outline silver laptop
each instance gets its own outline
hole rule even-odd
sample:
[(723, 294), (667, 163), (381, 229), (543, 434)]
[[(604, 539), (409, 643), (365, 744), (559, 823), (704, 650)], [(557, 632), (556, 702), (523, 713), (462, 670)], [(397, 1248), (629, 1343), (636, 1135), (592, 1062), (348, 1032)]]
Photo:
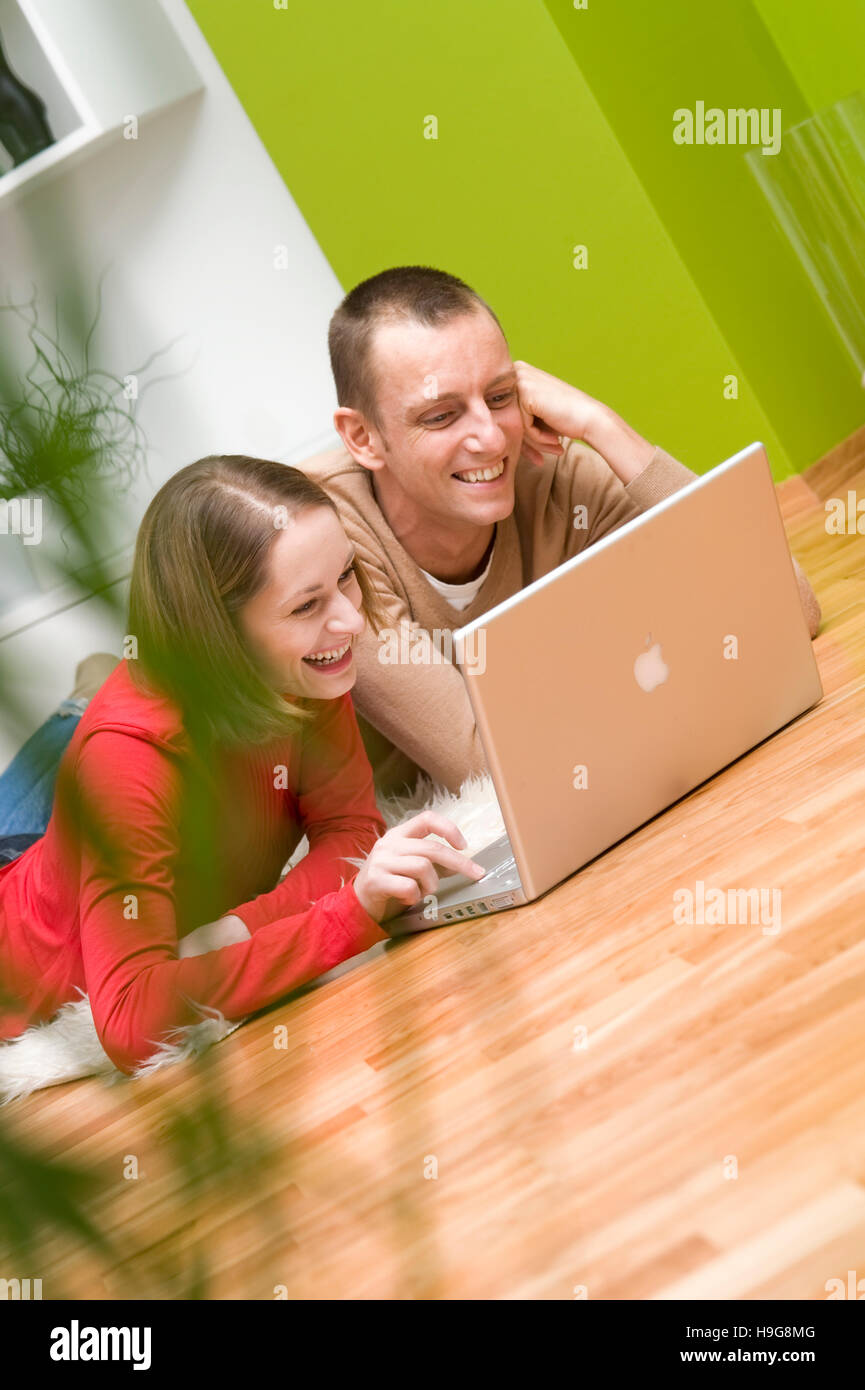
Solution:
[(524, 904), (539, 897), (818, 702), (823, 693), (765, 448), (756, 442), (456, 632), (453, 639), (508, 833), (473, 856), (489, 870), (479, 882), (454, 874), (440, 879), (432, 908), (427, 899), (386, 924), (391, 934), (418, 931)]

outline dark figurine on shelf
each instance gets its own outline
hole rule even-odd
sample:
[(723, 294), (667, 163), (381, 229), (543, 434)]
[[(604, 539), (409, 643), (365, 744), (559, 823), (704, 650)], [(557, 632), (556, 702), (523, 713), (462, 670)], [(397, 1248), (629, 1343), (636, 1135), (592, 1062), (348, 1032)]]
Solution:
[(21, 82), (11, 69), (5, 56), (0, 35), (0, 140), (16, 166), (54, 143), (54, 138), (46, 118), (45, 105), (39, 96)]

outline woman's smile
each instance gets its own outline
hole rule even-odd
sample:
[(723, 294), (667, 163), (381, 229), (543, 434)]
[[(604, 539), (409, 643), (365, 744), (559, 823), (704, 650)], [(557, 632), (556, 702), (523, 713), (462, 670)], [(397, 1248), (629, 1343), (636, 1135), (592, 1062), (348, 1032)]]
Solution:
[(320, 650), (303, 658), (304, 662), (315, 669), (328, 674), (344, 671), (353, 659), (351, 637), (339, 645), (329, 648)]

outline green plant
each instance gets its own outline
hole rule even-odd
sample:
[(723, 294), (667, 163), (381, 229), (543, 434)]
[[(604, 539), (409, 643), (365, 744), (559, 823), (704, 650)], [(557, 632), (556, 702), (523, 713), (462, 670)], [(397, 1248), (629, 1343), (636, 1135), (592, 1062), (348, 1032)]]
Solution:
[[(101, 279), (95, 316), (87, 319), (81, 285), (71, 279), (55, 307), (55, 325), (50, 333), (40, 323), (37, 291), (26, 302), (0, 304), (0, 332), (8, 341), (0, 346), (0, 501), (30, 495), (49, 500), (78, 541), (78, 563), (67, 568), (112, 617), (125, 621), (125, 608), (104, 567), (98, 513), (114, 493), (128, 489), (142, 471), (147, 475), (145, 438), (135, 414), (142, 396), (156, 381), (139, 382), (165, 347), (124, 378), (93, 364), (93, 341), (101, 310)], [(103, 1163), (71, 1163), (17, 1130), (13, 1116), (0, 1115), (0, 1272), (38, 1258), (46, 1242), (57, 1236), (76, 1243), (118, 1273), (124, 1296), (208, 1298), (212, 1283), (210, 1249), (202, 1240), (189, 1251), (167, 1249), (152, 1260), (149, 1251), (122, 1233), (109, 1239), (100, 1228), (99, 1205), (116, 1185), (116, 1175)], [(194, 1069), (193, 1091), (201, 1100), (183, 1112), (169, 1111), (162, 1124), (177, 1203), (185, 1209), (210, 1193), (256, 1190), (274, 1155), (267, 1135), (243, 1133), (227, 1101), (218, 1059), (205, 1055), (184, 1065)], [(0, 642), (0, 716), (26, 718), (15, 667)], [(261, 1227), (274, 1235), (278, 1226), (269, 1198), (262, 1197)], [(31, 358), (21, 369), (21, 330)], [(18, 336), (13, 346), (9, 341), (13, 328)], [(15, 1114), (24, 1119), (19, 1101)], [(126, 391), (132, 380), (138, 390)]]
[(32, 352), (32, 362), (17, 375), (6, 365), (0, 387), (0, 495), (10, 498), (31, 492), (53, 500), (66, 510), (79, 512), (88, 505), (88, 490), (96, 480), (109, 479), (127, 487), (146, 465), (146, 441), (136, 417), (138, 393), (132, 395), (126, 383), (136, 382), (154, 359), (129, 373), (125, 380), (91, 363), (92, 344), (101, 311), (101, 280), (96, 312), (77, 355), (63, 346), (58, 314), (54, 337), (39, 325), (37, 289), (26, 302), (0, 304), (0, 313), (16, 316), (24, 330)]

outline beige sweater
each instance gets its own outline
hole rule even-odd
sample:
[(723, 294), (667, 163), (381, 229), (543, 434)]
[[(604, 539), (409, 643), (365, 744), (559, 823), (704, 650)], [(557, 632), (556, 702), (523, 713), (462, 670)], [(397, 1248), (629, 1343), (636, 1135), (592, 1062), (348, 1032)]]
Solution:
[[(699, 476), (657, 446), (645, 469), (625, 486), (600, 455), (583, 443), (571, 440), (562, 456), (546, 455), (540, 468), (521, 458), (515, 474), (515, 510), (497, 526), (490, 570), (474, 601), (459, 613), (432, 587), (391, 530), (374, 497), (370, 474), (343, 449), (316, 456), (299, 466), (335, 499), (347, 534), (355, 544), (385, 611), (387, 628), (396, 634), (404, 622), (433, 634), (452, 631), (466, 624)], [(381, 661), (382, 641), (367, 628), (356, 644), (357, 681), (352, 693), (363, 739), (375, 773), (377, 793), (385, 795), (413, 786), (420, 771), (454, 792), (468, 775), (488, 771), (483, 749), (459, 668), (450, 662)], [(807, 580), (794, 560), (803, 604), (813, 638), (819, 624), (820, 608)], [(586, 506), (585, 527), (574, 526), (575, 507)], [(403, 641), (403, 653), (417, 651), (417, 643)], [(450, 653), (439, 637), (438, 652)]]

